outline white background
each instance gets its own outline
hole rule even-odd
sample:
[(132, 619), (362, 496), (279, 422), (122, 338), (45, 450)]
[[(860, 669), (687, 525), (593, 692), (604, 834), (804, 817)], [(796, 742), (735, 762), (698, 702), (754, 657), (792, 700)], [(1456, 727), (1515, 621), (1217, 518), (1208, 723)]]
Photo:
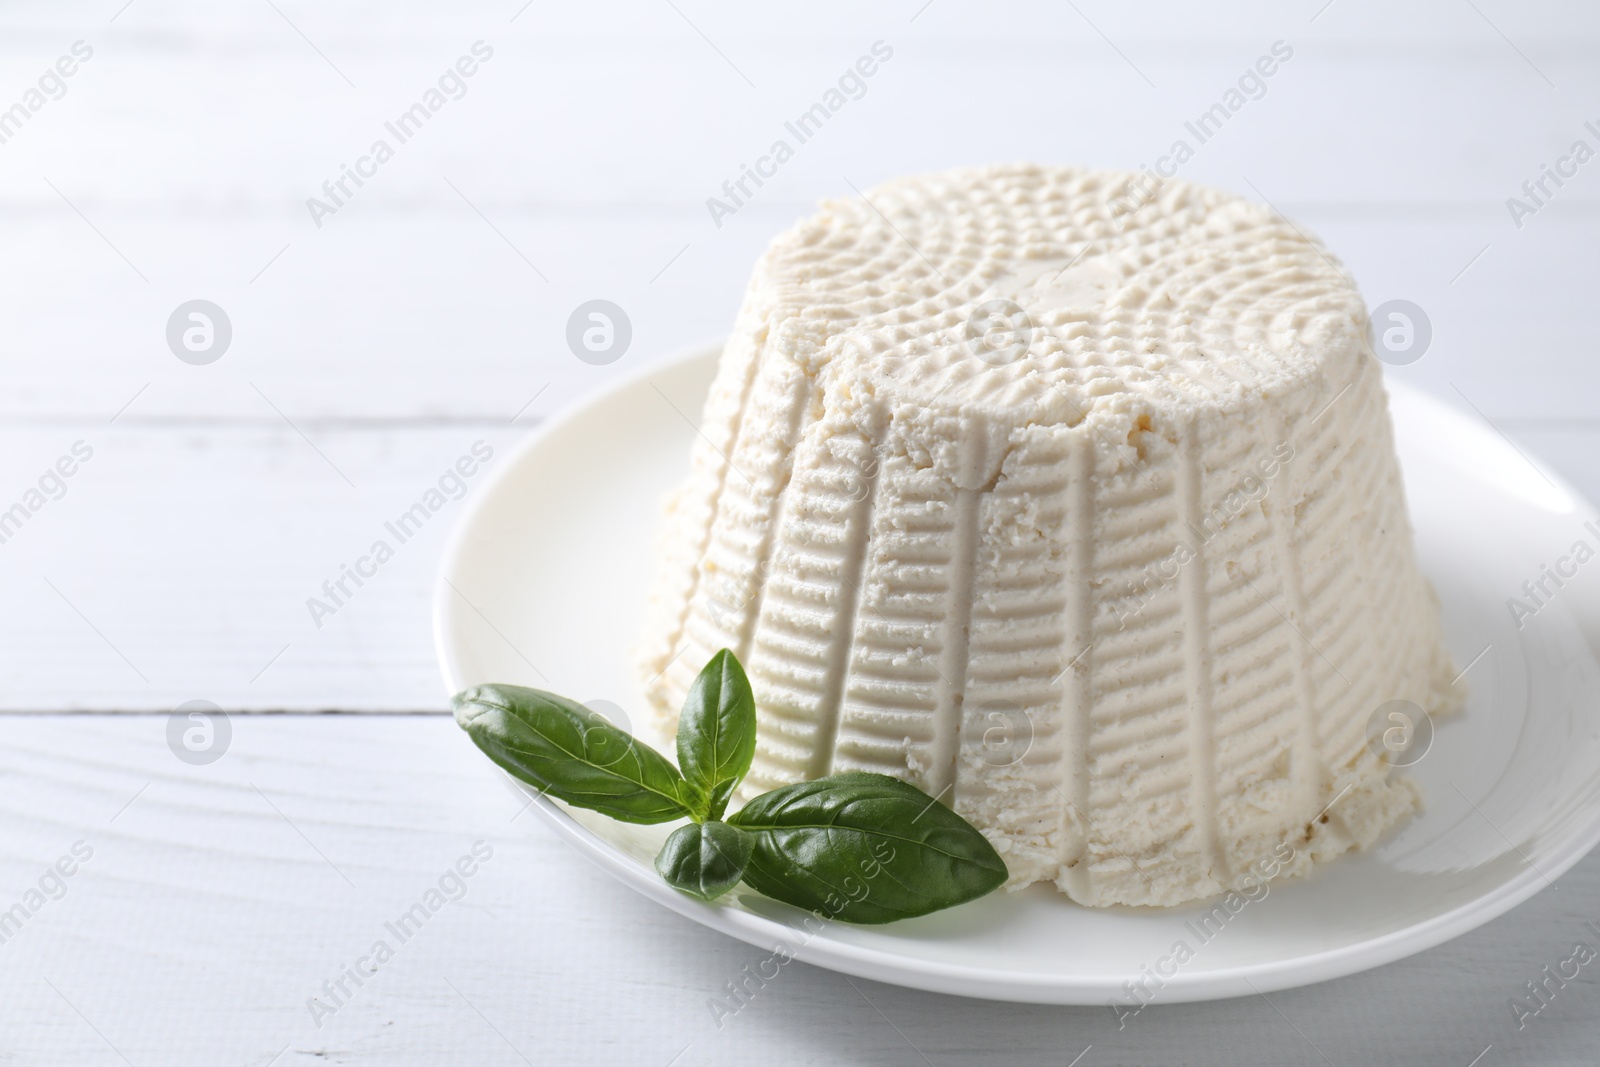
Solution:
[[(0, 909), (81, 838), (95, 850), (67, 890), (0, 949), (0, 1052), (19, 1063), (735, 1063), (1055, 1063), (1199, 1063), (1589, 1063), (1600, 1036), (1600, 991), (1587, 971), (1519, 1033), (1506, 1001), (1600, 922), (1600, 862), (1587, 861), (1526, 906), (1453, 944), (1355, 979), (1249, 1001), (1152, 1008), (1118, 1032), (1111, 1011), (991, 1005), (895, 989), (794, 965), (747, 1010), (718, 1030), (705, 999), (764, 954), (652, 908), (552, 841), (441, 716), (233, 716), (229, 753), (212, 766), (186, 766), (167, 749), (165, 713), (193, 698), (240, 710), (439, 712), (445, 705), (428, 635), (430, 580), (456, 501), (319, 628), (305, 605), (478, 440), (502, 451), (577, 398), (730, 325), (749, 268), (769, 238), (816, 202), (905, 172), (1012, 159), (1135, 167), (1153, 161), (1280, 39), (1294, 55), (1181, 173), (1265, 200), (1323, 238), (1359, 278), (1370, 304), (1407, 298), (1426, 310), (1435, 336), (1424, 358), (1390, 372), (1480, 416), (1596, 499), (1600, 367), (1593, 357), (1600, 161), (1591, 162), (1518, 228), (1505, 202), (1600, 121), (1600, 15), (1587, 5), (1474, 0), (1187, 4), (904, 2), (770, 5), (681, 0), (615, 4), (104, 0), (0, 7), (0, 110), (14, 103), (80, 39), (95, 53), (0, 151), (0, 510), (81, 440), (95, 455), (0, 551), (0, 769)], [(480, 838), (495, 850), (468, 890), (320, 1029), (305, 1004)], [(749, 204), (718, 228), (704, 204), (881, 39), (894, 56)], [(454, 99), (319, 228), (305, 205), (480, 39), (495, 51)], [(580, 363), (564, 343), (568, 315), (594, 297), (618, 302), (633, 322), (627, 355), (606, 368)], [(217, 363), (192, 367), (166, 347), (167, 317), (196, 297), (226, 309), (234, 340)]]

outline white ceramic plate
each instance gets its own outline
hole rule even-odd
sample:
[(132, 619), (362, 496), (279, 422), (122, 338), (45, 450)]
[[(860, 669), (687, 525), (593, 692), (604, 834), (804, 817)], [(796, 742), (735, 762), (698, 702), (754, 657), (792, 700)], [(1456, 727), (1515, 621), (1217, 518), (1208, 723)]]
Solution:
[[(1481, 421), (1391, 382), (1392, 404), (1420, 560), (1443, 600), (1448, 637), (1471, 694), (1464, 714), (1440, 724), (1430, 752), (1409, 771), (1425, 789), (1426, 812), (1371, 852), (1341, 859), (1300, 882), (1275, 885), (1204, 940), (1191, 925), (1206, 909), (1083, 909), (1045, 887), (990, 897), (947, 912), (881, 927), (800, 926), (801, 913), (739, 889), (714, 904), (699, 903), (666, 887), (650, 864), (669, 828), (626, 826), (543, 799), (537, 805), (558, 832), (622, 881), (668, 908), (766, 950), (783, 942), (801, 959), (858, 976), (941, 992), (1014, 1001), (1103, 1005), (1144, 973), (1158, 1003), (1273, 991), (1336, 977), (1405, 957), (1468, 931), (1527, 899), (1577, 862), (1600, 836), (1600, 561), (1586, 561), (1518, 627), (1506, 602), (1529, 581), (1560, 562), (1580, 540), (1600, 550), (1596, 512)], [(709, 345), (621, 381), (532, 434), (478, 490), (446, 549), (436, 590), (435, 639), (449, 691), (488, 681), (528, 684), (628, 710), (642, 708), (627, 660), (640, 623), (661, 497), (682, 476), (719, 345)], [(1182, 940), (1192, 957), (1178, 965), (1173, 948)]]

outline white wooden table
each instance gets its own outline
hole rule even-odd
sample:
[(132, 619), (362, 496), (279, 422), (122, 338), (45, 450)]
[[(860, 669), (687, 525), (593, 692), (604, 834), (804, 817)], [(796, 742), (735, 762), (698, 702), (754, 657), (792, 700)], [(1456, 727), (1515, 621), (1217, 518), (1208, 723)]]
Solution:
[[(1112, 1011), (999, 1005), (911, 992), (797, 966), (719, 1029), (705, 1001), (762, 953), (647, 905), (555, 841), (439, 714), (445, 704), (430, 646), (428, 597), (438, 548), (460, 504), (446, 505), (332, 616), (314, 620), (306, 605), (476, 442), (503, 451), (541, 420), (618, 375), (728, 328), (749, 267), (770, 236), (817, 200), (906, 171), (1016, 158), (1132, 166), (1152, 162), (1279, 40), (1294, 54), (1183, 168), (1183, 176), (1258, 195), (1317, 232), (1351, 265), (1372, 303), (1403, 297), (1426, 309), (1435, 339), (1422, 360), (1391, 372), (1480, 415), (1589, 494), (1600, 498), (1600, 369), (1591, 322), (1600, 241), (1600, 162), (1588, 162), (1515, 224), (1506, 202), (1581, 139), (1600, 148), (1600, 14), (1587, 5), (1476, 0), (1114, 5), (905, 0), (780, 6), (660, 0), (594, 6), (527, 3), (103, 0), (0, 8), (0, 512), (22, 502), (61, 457), (92, 449), (0, 545), (0, 1057), (19, 1064), (517, 1063), (760, 1064), (1591, 1063), (1600, 1039), (1600, 989), (1588, 968), (1519, 1032), (1507, 1002), (1581, 940), (1600, 946), (1600, 856), (1514, 912), (1451, 944), (1375, 972), (1267, 998), (1152, 1009), (1118, 1032)], [(880, 40), (894, 56), (737, 214), (716, 226), (704, 204)], [(450, 901), (328, 1015), (307, 1008), (443, 877)], [(609, 367), (580, 362), (564, 342), (572, 309), (598, 297), (623, 306), (634, 328), (629, 351)], [(181, 762), (167, 743), (168, 712), (192, 699), (226, 708), (232, 739), (213, 764)], [(174, 309), (201, 298), (224, 309), (233, 338), (214, 363), (180, 362), (165, 337)], [(493, 52), (383, 164), (361, 164), (373, 142), (480, 42)], [(371, 172), (318, 226), (306, 204), (347, 165)]]

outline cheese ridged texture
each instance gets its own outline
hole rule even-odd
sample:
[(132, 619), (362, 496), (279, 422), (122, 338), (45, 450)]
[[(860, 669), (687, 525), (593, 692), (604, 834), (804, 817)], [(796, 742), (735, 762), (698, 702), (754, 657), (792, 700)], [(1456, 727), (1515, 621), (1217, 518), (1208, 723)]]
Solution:
[(1419, 796), (1367, 744), (1367, 721), (1384, 702), (1404, 698), (1437, 715), (1456, 705), (1435, 597), (1415, 561), (1379, 366), (1366, 341), (1366, 308), (1350, 277), (1325, 248), (1271, 210), (1220, 191), (1115, 172), (1016, 164), (902, 178), (823, 207), (776, 239), (758, 263), (705, 407), (688, 480), (670, 501), (640, 660), (647, 698), (668, 730), (697, 671), (721, 647), (745, 662), (758, 700), (759, 746), (743, 795), (845, 769), (883, 772), (912, 782), (974, 822), (1003, 854), (1015, 888), (1045, 879), (1082, 904), (1174, 905), (1291, 874), (1371, 841), (1413, 811)]

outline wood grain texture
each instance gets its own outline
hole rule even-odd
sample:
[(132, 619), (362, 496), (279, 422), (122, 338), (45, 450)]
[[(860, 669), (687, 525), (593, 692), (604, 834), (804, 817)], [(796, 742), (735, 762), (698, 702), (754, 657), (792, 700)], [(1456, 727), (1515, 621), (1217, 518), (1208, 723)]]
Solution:
[[(1017, 157), (1132, 167), (1151, 162), (1276, 39), (1296, 55), (1182, 173), (1263, 197), (1318, 233), (1353, 269), (1370, 301), (1410, 298), (1434, 320), (1434, 348), (1395, 375), (1481, 413), (1596, 499), (1600, 409), (1590, 324), (1600, 199), (1591, 164), (1518, 229), (1504, 203), (1596, 121), (1598, 15), (1579, 3), (1100, 3), (737, 4), (727, 0), (551, 5), (509, 0), (219, 4), (164, 0), (64, 5), (28, 0), (0, 10), (0, 109), (16, 102), (77, 39), (96, 54), (0, 151), (0, 506), (10, 506), (79, 439), (96, 454), (0, 553), (0, 710), (165, 710), (194, 697), (238, 709), (437, 710), (443, 701), (428, 635), (428, 588), (454, 501), (319, 630), (304, 603), (477, 439), (507, 449), (533, 425), (622, 374), (728, 327), (759, 250), (814, 201), (906, 171)], [(901, 990), (796, 965), (719, 1030), (705, 1000), (765, 954), (656, 909), (556, 843), (441, 717), (234, 716), (230, 751), (209, 767), (173, 758), (164, 715), (0, 716), (0, 912), (81, 839), (95, 854), (0, 950), (0, 1053), (15, 1064), (564, 1063), (607, 1064), (1055, 1064), (1590, 1063), (1600, 1036), (1595, 979), (1586, 971), (1519, 1033), (1506, 1002), (1600, 919), (1600, 862), (1593, 857), (1516, 911), (1447, 946), (1357, 977), (1260, 999), (1152, 1008), (1118, 1031), (1111, 1011), (998, 1005)], [(717, 228), (704, 205), (878, 38), (896, 57), (754, 200)], [(469, 87), (319, 229), (304, 205), (478, 38), (496, 49)], [(494, 859), (319, 1030), (305, 1004), (480, 839)], [(634, 322), (633, 347), (608, 369), (581, 364), (564, 346), (567, 315), (594, 296), (620, 302)], [(221, 303), (236, 330), (231, 351), (207, 368), (178, 363), (163, 341), (168, 315), (196, 296)]]

